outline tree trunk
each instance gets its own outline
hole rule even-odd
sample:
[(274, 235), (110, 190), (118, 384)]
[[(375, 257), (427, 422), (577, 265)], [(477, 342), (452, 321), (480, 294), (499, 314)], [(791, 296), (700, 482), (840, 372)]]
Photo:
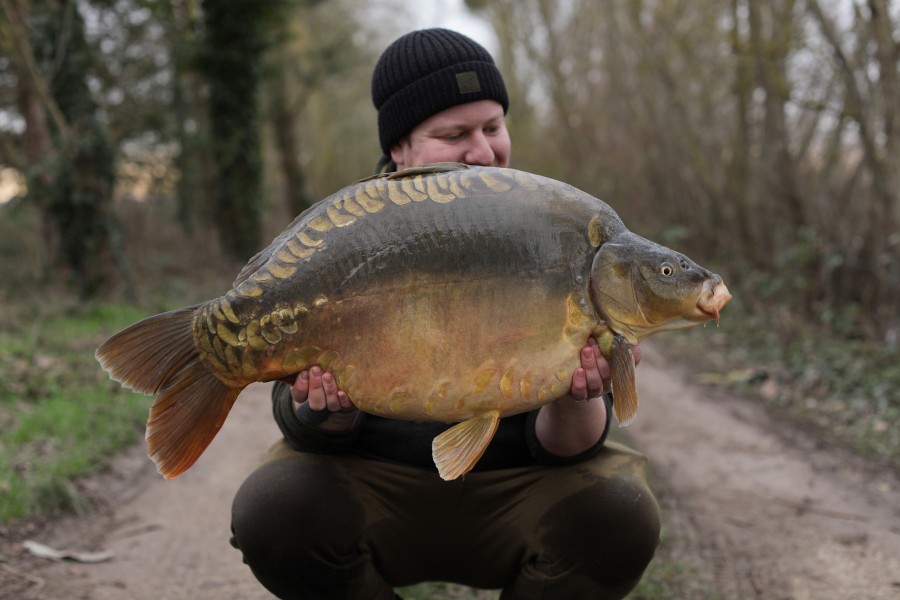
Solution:
[(281, 171), (285, 204), (291, 216), (296, 216), (311, 206), (313, 202), (306, 189), (306, 177), (299, 160), (299, 143), (297, 139), (295, 116), (298, 111), (296, 107), (291, 105), (289, 98), (288, 85), (283, 69), (274, 75), (271, 87), (271, 118), (274, 131), (275, 144), (277, 149), (279, 166)]
[(212, 147), (215, 164), (215, 220), (223, 247), (232, 258), (244, 260), (259, 250), (261, 237), (261, 185), (262, 169), (260, 156), (258, 94), (262, 58), (265, 47), (265, 6), (253, 0), (203, 0), (206, 31), (205, 50), (202, 64), (208, 82)]
[(49, 0), (34, 2), (27, 9), (25, 3), (15, 0), (2, 0), (2, 6), (10, 22), (17, 52), (15, 59), (20, 78), (18, 103), (26, 122), (23, 146), (31, 164), (28, 170), (29, 198), (38, 204), (54, 232), (55, 262), (84, 297), (96, 295), (109, 286), (117, 269), (128, 276), (123, 254), (114, 247), (113, 186), (115, 180), (113, 147), (96, 117), (97, 107), (87, 86), (91, 56), (85, 40), (84, 24), (74, 1), (64, 2)]

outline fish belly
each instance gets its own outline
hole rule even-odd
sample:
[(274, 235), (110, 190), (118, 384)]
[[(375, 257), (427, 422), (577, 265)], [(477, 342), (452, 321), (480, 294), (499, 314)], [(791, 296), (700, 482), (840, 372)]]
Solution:
[(282, 371), (295, 372), (317, 363), (334, 373), (338, 384), (361, 410), (390, 418), (423, 421), (461, 421), (489, 410), (498, 410), (504, 415), (516, 414), (550, 402), (568, 392), (572, 372), (579, 364), (578, 354), (596, 323), (580, 311), (564, 286), (554, 286), (542, 279), (506, 277), (497, 279), (418, 281), (391, 285), (322, 304), (282, 354)]

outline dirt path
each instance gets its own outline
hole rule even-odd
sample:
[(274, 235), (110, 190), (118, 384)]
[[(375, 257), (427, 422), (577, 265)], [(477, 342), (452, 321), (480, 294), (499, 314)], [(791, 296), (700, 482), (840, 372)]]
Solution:
[[(875, 600), (900, 599), (900, 483), (892, 475), (874, 471), (859, 461), (818, 446), (805, 436), (772, 422), (760, 408), (747, 401), (736, 401), (688, 383), (681, 372), (648, 345), (638, 372), (642, 410), (627, 434), (647, 456), (664, 481), (660, 492), (680, 558), (697, 565), (710, 587), (725, 599), (804, 600)], [(27, 556), (19, 546), (0, 549), (0, 598), (120, 600), (260, 600), (272, 598), (257, 583), (228, 542), (230, 502), (237, 487), (278, 433), (269, 413), (268, 386), (258, 385), (245, 391), (216, 441), (189, 472), (173, 482), (160, 479), (139, 449), (118, 460), (113, 474), (103, 480), (104, 488), (116, 489), (120, 499), (101, 515), (63, 521), (36, 533), (37, 541), (56, 548), (112, 552), (113, 560), (95, 564), (52, 562)]]
[(861, 461), (823, 447), (801, 432), (772, 420), (759, 405), (687, 383), (686, 375), (649, 347), (639, 369), (638, 385), (643, 407), (634, 425), (628, 430), (638, 448), (649, 456), (655, 471), (664, 478), (671, 519), (686, 552), (696, 557), (712, 581), (712, 588), (728, 599), (793, 600), (884, 600), (900, 598), (900, 482), (892, 474), (875, 470)]
[(229, 545), (231, 501), (236, 490), (279, 434), (271, 415), (268, 385), (256, 384), (243, 392), (218, 436), (190, 470), (175, 480), (163, 480), (140, 447), (118, 459), (111, 475), (104, 477), (99, 485), (112, 488), (121, 499), (105, 514), (85, 519), (67, 519), (42, 532), (37, 541), (57, 549), (110, 551), (113, 560), (94, 564), (31, 561), (15, 567), (21, 577), (31, 577), (31, 587), (12, 596), (0, 592), (0, 600), (28, 598), (51, 600), (267, 600), (274, 598), (256, 582), (248, 568), (242, 564), (240, 553)]

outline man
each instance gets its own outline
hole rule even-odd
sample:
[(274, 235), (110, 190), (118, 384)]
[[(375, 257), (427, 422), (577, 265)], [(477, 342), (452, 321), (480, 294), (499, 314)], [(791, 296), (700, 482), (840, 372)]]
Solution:
[[(659, 510), (644, 478), (645, 458), (627, 448), (606, 442), (612, 401), (601, 396), (609, 381), (609, 367), (593, 340), (582, 351), (569, 394), (533, 412), (503, 419), (494, 439), (472, 472), (450, 483), (439, 479), (431, 460), (431, 440), (449, 425), (396, 421), (360, 413), (330, 375), (316, 366), (298, 376), (292, 387), (277, 383), (272, 393), (275, 417), (285, 436), (239, 490), (233, 505), (233, 542), (262, 584), (280, 598), (351, 598), (385, 600), (395, 598), (393, 587), (431, 580), (454, 581), (475, 587), (504, 589), (502, 598), (622, 598), (636, 585), (656, 549), (659, 535)], [(511, 143), (504, 119), (509, 104), (504, 82), (488, 51), (467, 37), (443, 28), (408, 33), (386, 49), (374, 70), (372, 84), (382, 150), (381, 166), (389, 170), (442, 161), (504, 167), (509, 165)]]

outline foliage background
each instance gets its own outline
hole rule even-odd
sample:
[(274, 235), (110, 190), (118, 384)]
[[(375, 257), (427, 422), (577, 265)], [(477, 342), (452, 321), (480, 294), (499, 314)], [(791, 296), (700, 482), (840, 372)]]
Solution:
[(417, 2), (394, 0), (280, 0), (273, 2), (174, 0), (0, 0), (0, 441), (1, 520), (82, 508), (76, 476), (103, 466), (105, 456), (136, 439), (147, 407), (109, 383), (93, 362), (92, 350), (104, 336), (142, 316), (208, 298), (224, 290), (245, 260), (313, 202), (372, 172), (379, 153), (368, 81), (379, 52), (399, 34), (420, 26), (457, 24), (493, 51), (513, 98), (507, 121), (514, 141), (513, 166), (563, 180), (607, 200), (635, 232), (675, 247), (722, 274), (735, 296), (718, 331), (692, 331), (669, 339), (675, 350), (707, 365), (706, 382), (757, 396), (780, 414), (886, 466), (900, 467), (900, 350), (900, 134), (900, 3), (890, 0), (692, 0), (484, 0)]
[[(759, 301), (778, 295), (779, 309), (850, 334), (896, 346), (900, 284), (900, 193), (898, 4), (889, 0), (697, 1), (471, 0), (431, 5), (438, 21), (451, 3), (484, 26), (479, 32), (498, 58), (513, 99), (508, 121), (515, 144), (514, 166), (562, 179), (610, 201), (635, 231), (724, 264), (728, 281), (755, 312), (774, 308)], [(117, 223), (126, 204), (173, 204), (157, 225), (181, 224), (188, 244), (197, 227), (217, 230), (219, 250), (240, 264), (306, 205), (371, 172), (377, 155), (374, 116), (368, 93), (369, 75), (380, 50), (397, 35), (418, 25), (412, 3), (386, 0), (280, 0), (255, 11), (256, 3), (129, 0), (107, 1), (3, 0), (0, 118), (4, 182), (24, 180), (29, 187), (6, 210), (25, 204), (42, 214), (48, 264), (71, 271), (70, 283), (83, 286), (89, 276), (105, 280), (80, 291), (96, 298), (133, 283)], [(110, 263), (97, 256), (103, 242), (112, 246)], [(75, 172), (75, 193), (60, 194)]]

